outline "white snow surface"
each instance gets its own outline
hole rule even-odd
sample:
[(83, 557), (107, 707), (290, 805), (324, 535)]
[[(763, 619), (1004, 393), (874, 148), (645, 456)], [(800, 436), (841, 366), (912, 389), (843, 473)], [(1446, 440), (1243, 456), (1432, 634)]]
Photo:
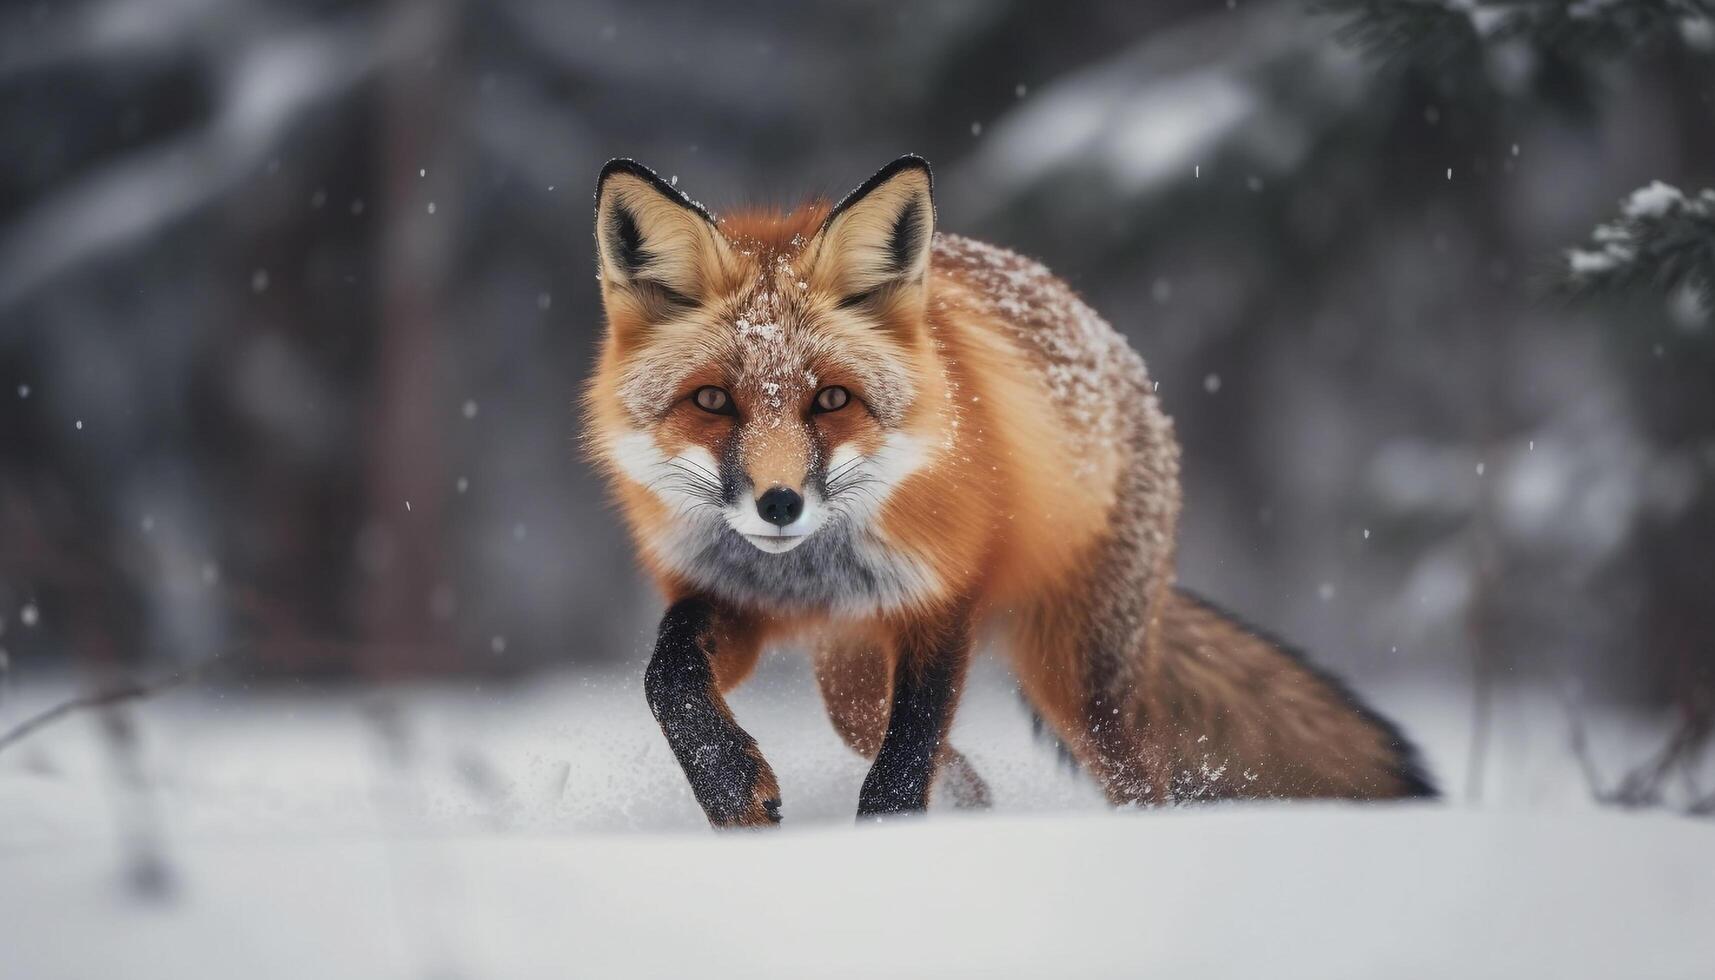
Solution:
[[(996, 809), (856, 826), (851, 816), (865, 767), (830, 732), (803, 660), (774, 657), (733, 702), (781, 776), (786, 824), (773, 832), (721, 834), (708, 831), (645, 707), (636, 675), (538, 679), (518, 688), (408, 688), (380, 694), (176, 692), (130, 709), (139, 747), (129, 782), (91, 715), (70, 718), (0, 755), (0, 978), (257, 978), (1081, 976), (1291, 977), (1710, 977), (1715, 948), (1715, 822), (1597, 808), (1587, 802), (1554, 707), (1531, 698), (1501, 705), (1482, 804), (1253, 804), (1116, 812), (1033, 738), (1008, 682), (992, 664), (978, 665), (953, 737), (993, 787)], [(1421, 740), (1444, 784), (1461, 786), (1468, 718), (1448, 692), (1402, 692), (1376, 699)], [(65, 695), (65, 688), (14, 679), (15, 695), (0, 706), (0, 729)], [(168, 879), (163, 894), (144, 896), (128, 883), (142, 853), (155, 854)]]

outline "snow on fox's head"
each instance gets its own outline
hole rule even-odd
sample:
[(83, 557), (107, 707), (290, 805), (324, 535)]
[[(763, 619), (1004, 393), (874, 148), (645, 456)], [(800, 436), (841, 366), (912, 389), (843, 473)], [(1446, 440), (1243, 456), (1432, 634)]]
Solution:
[(655, 518), (639, 529), (656, 555), (684, 571), (729, 565), (721, 574), (755, 574), (759, 558), (775, 555), (773, 575), (790, 565), (851, 561), (873, 545), (876, 519), (892, 490), (922, 462), (924, 441), (911, 433), (919, 354), (929, 342), (923, 323), (933, 219), (930, 170), (922, 160), (908, 156), (885, 168), (836, 206), (814, 205), (791, 213), (753, 214), (718, 220), (651, 172), (627, 160), (606, 166), (597, 190), (596, 237), (607, 325), (601, 363), (589, 394), (596, 456), (630, 493), (646, 495)]

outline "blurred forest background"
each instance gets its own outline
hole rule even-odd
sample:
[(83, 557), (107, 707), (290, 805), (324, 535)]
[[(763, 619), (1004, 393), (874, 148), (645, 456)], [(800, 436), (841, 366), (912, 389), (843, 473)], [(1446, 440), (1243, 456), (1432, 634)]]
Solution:
[(1511, 3), (1266, 0), (709, 4), (675, 0), (324, 0), (59, 0), (0, 9), (0, 673), (166, 671), (236, 649), (251, 680), (399, 679), (641, 664), (657, 608), (578, 448), (576, 402), (600, 326), (590, 218), (594, 174), (613, 155), (642, 159), (713, 208), (839, 194), (903, 151), (936, 164), (940, 226), (1033, 254), (1068, 279), (1145, 354), (1186, 447), (1181, 579), (1365, 683), (1432, 683), (1473, 692), (1476, 718), (1522, 688), (1671, 712), (1706, 739), (1715, 680), (1715, 349), (1710, 304), (1715, 175), (1715, 25), (1709, 0), (1540, 0)]

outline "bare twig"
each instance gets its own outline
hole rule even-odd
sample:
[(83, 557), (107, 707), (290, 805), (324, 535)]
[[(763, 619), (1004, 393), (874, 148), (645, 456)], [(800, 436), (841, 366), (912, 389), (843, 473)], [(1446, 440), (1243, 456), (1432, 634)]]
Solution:
[(1570, 732), (1570, 748), (1580, 767), (1592, 797), (1599, 802), (1609, 802), (1612, 794), (1607, 788), (1592, 753), (1581, 707), (1569, 691), (1562, 691), (1562, 699), (1567, 715)]
[(1685, 784), (1683, 813), (1695, 816), (1715, 816), (1715, 793), (1704, 795), (1698, 784), (1697, 770), (1709, 741), (1715, 718), (1705, 711), (1691, 710), (1684, 712), (1664, 743), (1649, 759), (1626, 770), (1614, 785), (1607, 786), (1594, 760), (1582, 712), (1572, 696), (1563, 693), (1562, 699), (1568, 718), (1571, 750), (1581, 769), (1592, 796), (1599, 803), (1630, 808), (1668, 806), (1665, 783), (1676, 772)]
[(22, 741), (36, 731), (77, 712), (105, 708), (131, 701), (145, 699), (175, 688), (194, 679), (225, 655), (217, 654), (205, 660), (162, 678), (148, 682), (131, 681), (68, 700), (39, 712), (0, 734), (0, 753)]
[(1709, 713), (1687, 708), (1665, 743), (1652, 761), (1641, 765), (1628, 773), (1614, 794), (1616, 801), (1628, 806), (1646, 806), (1660, 803), (1664, 794), (1663, 785), (1675, 770), (1689, 774), (1694, 772), (1708, 743), (1715, 720)]
[(115, 812), (124, 849), (127, 853), (123, 878), (125, 885), (132, 895), (145, 901), (158, 902), (170, 899), (175, 894), (177, 878), (167, 855), (161, 824), (152, 800), (134, 720), (115, 702), (100, 709), (101, 730), (119, 792), (115, 799)]
[[(1469, 644), (1473, 675), (1472, 692), (1472, 732), (1468, 751), (1466, 796), (1471, 803), (1480, 802), (1484, 789), (1492, 732), (1500, 653), (1495, 637), (1496, 613), (1492, 597), (1499, 593), (1500, 562), (1493, 523), (1494, 508), (1494, 479), (1480, 481), (1480, 492), (1472, 512), (1468, 531), (1473, 582), (1473, 591), (1466, 609), (1465, 626)], [(1499, 455), (1492, 440), (1484, 438), (1484, 458), (1491, 459)], [(1493, 403), (1492, 392), (1498, 389), (1499, 382), (1491, 378), (1484, 401)]]

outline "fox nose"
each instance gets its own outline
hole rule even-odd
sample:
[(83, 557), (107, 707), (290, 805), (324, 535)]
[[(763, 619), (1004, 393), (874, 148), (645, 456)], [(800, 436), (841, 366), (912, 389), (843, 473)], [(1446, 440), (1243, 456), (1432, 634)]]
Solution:
[(803, 498), (795, 490), (782, 486), (776, 486), (763, 493), (756, 501), (758, 513), (766, 521), (775, 525), (784, 527), (797, 519), (803, 511)]

